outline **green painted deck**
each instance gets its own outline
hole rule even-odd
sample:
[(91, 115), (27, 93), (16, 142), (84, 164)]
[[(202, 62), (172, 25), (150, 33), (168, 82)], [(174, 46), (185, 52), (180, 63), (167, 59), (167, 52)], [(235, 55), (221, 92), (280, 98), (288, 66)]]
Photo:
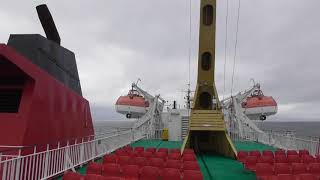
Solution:
[[(197, 161), (199, 164), (205, 180), (256, 180), (255, 174), (249, 171), (246, 171), (241, 163), (235, 160), (215, 155), (205, 154), (197, 155)], [(146, 148), (150, 147), (163, 148), (170, 148), (168, 149), (176, 148), (180, 148), (183, 142), (177, 141), (172, 141), (150, 140), (140, 140), (130, 145), (133, 147), (141, 146)], [(243, 151), (258, 150), (262, 151), (265, 150), (271, 150), (275, 152), (276, 148), (258, 143), (252, 142), (233, 142), (237, 150), (245, 150)], [(86, 171), (86, 166), (77, 169), (78, 172), (85, 175)], [(98, 159), (97, 162), (101, 162), (102, 159)]]

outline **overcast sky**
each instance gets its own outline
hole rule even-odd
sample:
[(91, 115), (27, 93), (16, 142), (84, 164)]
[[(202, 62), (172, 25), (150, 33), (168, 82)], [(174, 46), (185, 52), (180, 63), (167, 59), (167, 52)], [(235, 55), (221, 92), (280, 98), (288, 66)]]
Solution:
[[(141, 79), (140, 86), (152, 94), (160, 94), (168, 101), (177, 100), (183, 106), (183, 90), (187, 89), (188, 77), (188, 49), (191, 45), (191, 88), (195, 89), (196, 78), (198, 42), (199, 0), (192, 0), (191, 15), (192, 19), (191, 44), (189, 40), (189, 0), (125, 0), (75, 1), (21, 1), (15, 0), (0, 3), (0, 43), (6, 43), (11, 33), (25, 34), (34, 33), (45, 35), (36, 14), (35, 6), (41, 3), (47, 3), (54, 18), (61, 37), (62, 46), (72, 50), (76, 55), (84, 98), (89, 99), (94, 120), (115, 120), (123, 118), (115, 112), (114, 103), (119, 96), (126, 94), (132, 82)], [(250, 79), (254, 78), (256, 82), (260, 82), (265, 95), (273, 96), (278, 103), (279, 112), (271, 120), (293, 121), (320, 120), (320, 98), (319, 94), (320, 86), (320, 20), (320, 0), (241, 0), (238, 46), (236, 60), (234, 92), (242, 91), (251, 87)], [(230, 95), (235, 40), (238, 0), (229, 0), (229, 4), (227, 53), (225, 57), (226, 11), (226, 0), (218, 0), (217, 9), (216, 70), (216, 83), (219, 95)], [(224, 60), (227, 56), (226, 87), (225, 93), (223, 88)]]

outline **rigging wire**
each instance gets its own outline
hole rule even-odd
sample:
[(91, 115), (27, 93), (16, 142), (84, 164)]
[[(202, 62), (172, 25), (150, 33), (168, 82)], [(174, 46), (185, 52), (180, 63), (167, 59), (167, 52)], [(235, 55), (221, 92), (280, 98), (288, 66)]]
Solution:
[(238, 6), (237, 22), (236, 29), (236, 35), (235, 44), (234, 51), (233, 66), (232, 77), (231, 92), (231, 98), (233, 94), (234, 82), (235, 67), (236, 63), (237, 52), (238, 38), (239, 26), (240, 14), (241, 0), (237, 0), (239, 1)]
[(189, 40), (188, 55), (188, 87), (190, 90), (191, 76), (191, 44), (192, 38), (191, 34), (192, 28), (192, 17), (191, 13), (192, 11), (191, 7), (192, 9), (191, 2), (193, 0), (189, 0)]
[(226, 0), (226, 17), (225, 21), (226, 27), (225, 44), (225, 53), (224, 64), (224, 68), (223, 83), (224, 81), (223, 86), (223, 99), (224, 99), (226, 88), (226, 73), (227, 57), (227, 49), (228, 33), (228, 21), (229, 7), (228, 9), (229, 4), (229, 0)]

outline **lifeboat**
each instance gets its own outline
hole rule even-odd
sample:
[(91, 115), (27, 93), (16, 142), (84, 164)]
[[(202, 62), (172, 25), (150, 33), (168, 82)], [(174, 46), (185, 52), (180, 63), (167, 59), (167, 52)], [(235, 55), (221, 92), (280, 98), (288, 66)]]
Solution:
[(115, 107), (116, 105), (116, 111), (119, 113), (126, 115), (127, 118), (139, 118), (142, 116), (147, 112), (149, 105), (148, 101), (146, 101), (144, 97), (139, 94), (136, 90), (133, 89), (129, 91), (129, 93), (125, 96), (120, 96), (116, 102)]
[(259, 89), (255, 91), (242, 103), (242, 108), (244, 108), (244, 112), (248, 117), (249, 119), (254, 120), (262, 120), (262, 121), (266, 120), (266, 117), (277, 113), (277, 104), (273, 97), (269, 96), (264, 96), (262, 91)]

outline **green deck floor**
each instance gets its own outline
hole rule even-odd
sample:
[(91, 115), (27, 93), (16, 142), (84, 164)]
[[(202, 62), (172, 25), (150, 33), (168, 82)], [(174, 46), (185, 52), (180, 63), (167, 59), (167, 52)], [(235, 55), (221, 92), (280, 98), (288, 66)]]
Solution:
[[(244, 169), (242, 164), (235, 160), (215, 155), (202, 154), (197, 156), (197, 161), (199, 164), (205, 180), (255, 180), (255, 174)], [(180, 148), (183, 142), (177, 141), (172, 141), (150, 140), (140, 140), (130, 145), (133, 147), (142, 146), (146, 148), (151, 147), (162, 148), (170, 148), (168, 149), (176, 148)], [(271, 150), (273, 151), (277, 149), (269, 146), (253, 142), (233, 142), (237, 150), (245, 150), (243, 151), (258, 150), (262, 151), (265, 150)], [(84, 175), (86, 171), (86, 165), (81, 168), (77, 169), (78, 172)], [(97, 162), (101, 162), (101, 159), (98, 159)]]

